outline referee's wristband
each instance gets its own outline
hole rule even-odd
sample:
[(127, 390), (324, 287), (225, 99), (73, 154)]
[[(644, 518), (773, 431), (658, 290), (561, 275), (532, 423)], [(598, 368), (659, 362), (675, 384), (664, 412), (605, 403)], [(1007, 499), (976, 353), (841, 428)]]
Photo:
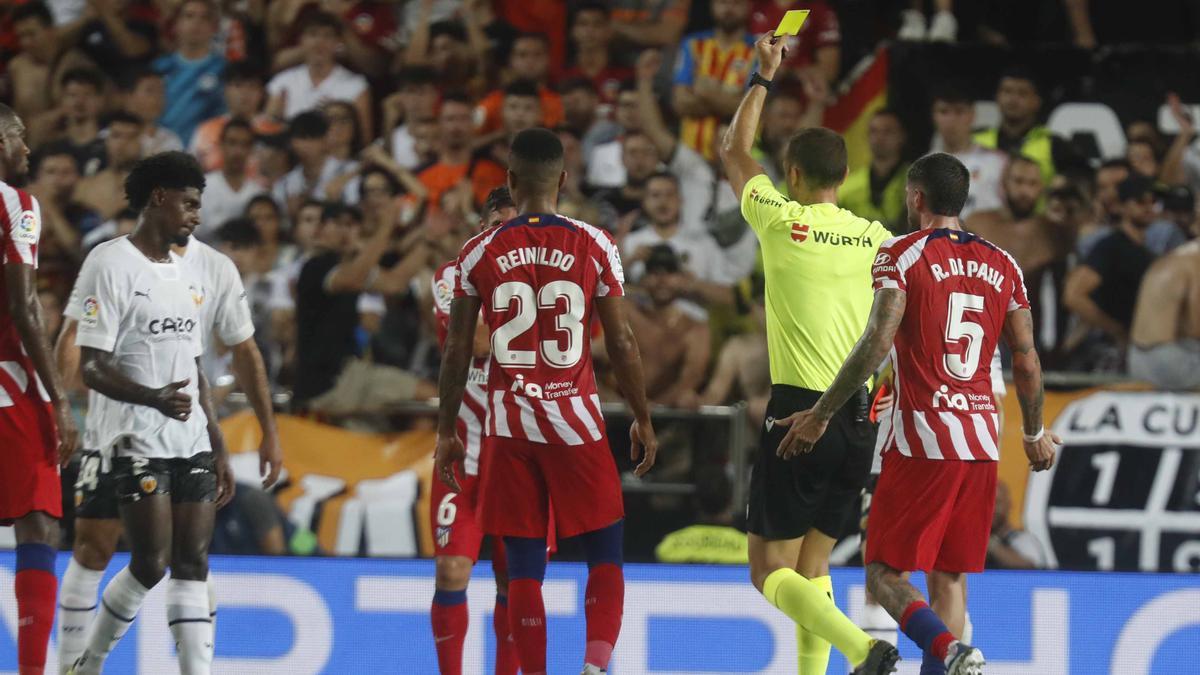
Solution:
[(1034, 443), (1040, 441), (1043, 437), (1045, 432), (1044, 425), (1036, 434), (1032, 435), (1023, 435), (1023, 441), (1027, 443)]
[(752, 74), (749, 80), (748, 88), (751, 88), (756, 85), (759, 85), (769, 92), (772, 86), (772, 81), (763, 77), (759, 72), (755, 71)]

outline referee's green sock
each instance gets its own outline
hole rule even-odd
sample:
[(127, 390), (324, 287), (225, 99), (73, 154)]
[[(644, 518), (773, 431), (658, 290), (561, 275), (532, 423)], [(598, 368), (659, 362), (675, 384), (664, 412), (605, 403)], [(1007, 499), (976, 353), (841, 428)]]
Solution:
[[(797, 641), (798, 669), (799, 675), (825, 675), (827, 671), (831, 647), (829, 642), (797, 623), (796, 628)], [(833, 600), (833, 589), (831, 577), (827, 575), (810, 579), (811, 583), (824, 591), (832, 603)]]
[(790, 617), (794, 622), (838, 648), (853, 667), (859, 665), (868, 657), (872, 639), (840, 611), (821, 587), (789, 568), (781, 568), (771, 573), (765, 580), (763, 592), (766, 599)]

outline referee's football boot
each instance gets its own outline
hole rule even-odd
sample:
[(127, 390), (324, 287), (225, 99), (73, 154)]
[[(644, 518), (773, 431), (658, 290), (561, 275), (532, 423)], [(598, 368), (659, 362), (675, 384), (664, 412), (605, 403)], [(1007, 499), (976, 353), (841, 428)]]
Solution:
[(854, 669), (852, 675), (888, 675), (896, 671), (896, 665), (901, 659), (898, 651), (894, 645), (882, 640), (872, 640), (870, 649), (867, 658), (858, 667)]
[(984, 675), (985, 658), (982, 652), (976, 648), (961, 642), (957, 642), (952, 645), (946, 664), (947, 668), (947, 675)]

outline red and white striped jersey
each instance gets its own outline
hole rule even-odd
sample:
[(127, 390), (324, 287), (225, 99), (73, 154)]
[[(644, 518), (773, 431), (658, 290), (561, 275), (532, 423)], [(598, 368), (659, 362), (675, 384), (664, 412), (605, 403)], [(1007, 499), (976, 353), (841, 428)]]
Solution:
[(523, 214), (466, 242), (459, 259), (454, 296), (478, 296), (482, 302), (482, 314), (492, 339), (488, 381), (489, 405), (485, 434), (548, 444), (579, 445), (604, 439), (604, 428), (591, 360), (589, 334), (595, 298), (623, 295), (624, 277), (617, 248), (609, 233), (586, 223), (554, 214)]
[(890, 354), (894, 367), (895, 405), (881, 421), (878, 439), (882, 453), (895, 449), (905, 456), (949, 460), (998, 460), (997, 433), (998, 417), (988, 368), (1008, 313), (1029, 306), (1020, 268), (1006, 252), (979, 237), (961, 230), (937, 229), (919, 231), (884, 242), (872, 267), (875, 289), (897, 289), (907, 292), (906, 309)]
[[(472, 358), (462, 403), (457, 416), (457, 432), (464, 445), (466, 455), (464, 466), (467, 475), (477, 475), (482, 444), (482, 434), (487, 413), (487, 385), (488, 357)], [(448, 330), (450, 307), (454, 292), (457, 260), (451, 260), (441, 266), (433, 276), (432, 283), (435, 316), (437, 321), (439, 345), (444, 348)]]
[[(26, 264), (37, 268), (39, 241), (42, 221), (39, 204), (36, 199), (24, 191), (0, 181), (0, 259), (3, 267)], [(26, 353), (7, 302), (0, 302), (0, 366), (4, 374), (0, 376), (0, 397), (35, 396), (44, 401), (49, 401), (32, 362)], [(6, 276), (0, 273), (0, 297), (7, 297)]]

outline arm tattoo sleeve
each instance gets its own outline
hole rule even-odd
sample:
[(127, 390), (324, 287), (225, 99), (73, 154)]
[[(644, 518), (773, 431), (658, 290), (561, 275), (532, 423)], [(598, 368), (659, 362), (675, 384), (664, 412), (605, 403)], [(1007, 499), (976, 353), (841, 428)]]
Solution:
[(813, 408), (813, 413), (822, 419), (829, 419), (869, 377), (879, 365), (890, 349), (896, 332), (904, 315), (906, 304), (906, 293), (902, 290), (885, 288), (877, 291), (867, 327), (847, 358), (835, 380)]

